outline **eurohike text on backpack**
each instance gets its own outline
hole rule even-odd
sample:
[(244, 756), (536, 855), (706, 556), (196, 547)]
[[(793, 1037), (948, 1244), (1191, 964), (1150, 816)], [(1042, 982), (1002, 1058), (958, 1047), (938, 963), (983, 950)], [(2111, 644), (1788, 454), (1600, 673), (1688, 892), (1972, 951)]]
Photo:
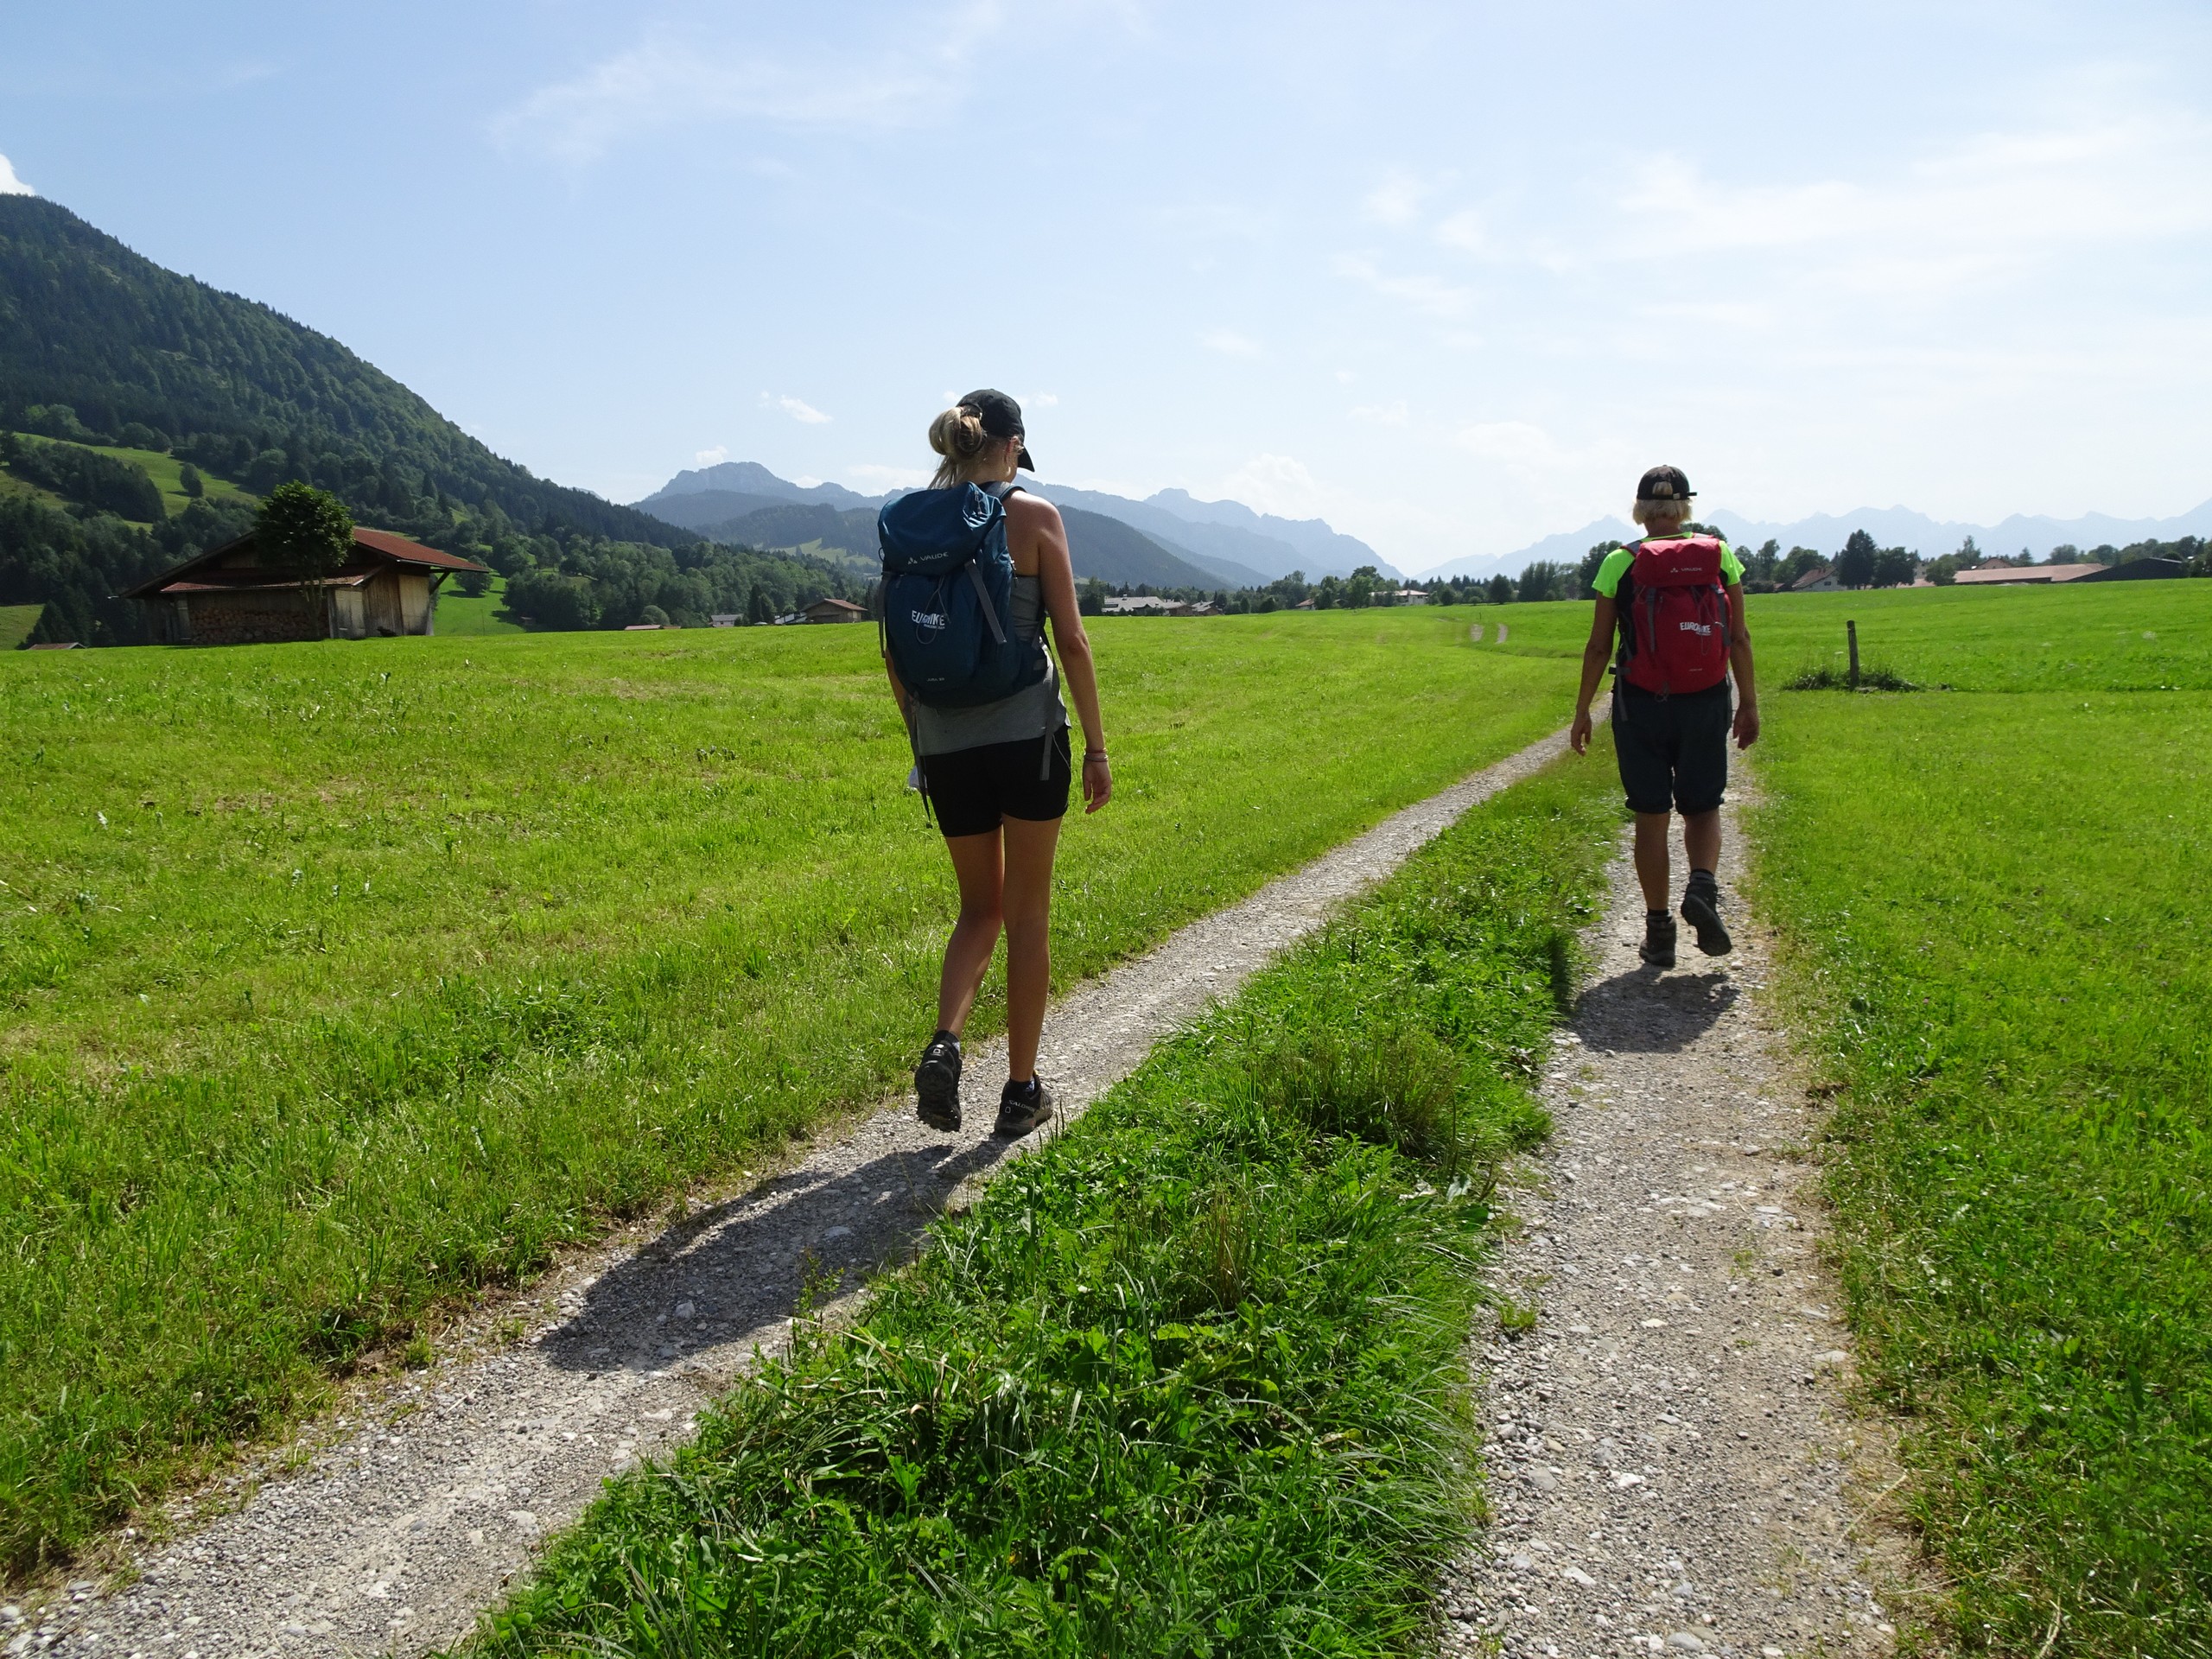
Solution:
[[(1042, 681), (1049, 670), (1044, 639), (1017, 638), (1012, 619), (1014, 567), (1007, 544), (1004, 502), (1014, 486), (962, 484), (950, 488), (915, 491), (886, 504), (878, 516), (879, 548), (883, 575), (877, 591), (878, 617), (884, 651), (909, 695), (933, 709), (968, 708), (999, 702)], [(914, 775), (927, 804), (926, 766), (916, 747)]]

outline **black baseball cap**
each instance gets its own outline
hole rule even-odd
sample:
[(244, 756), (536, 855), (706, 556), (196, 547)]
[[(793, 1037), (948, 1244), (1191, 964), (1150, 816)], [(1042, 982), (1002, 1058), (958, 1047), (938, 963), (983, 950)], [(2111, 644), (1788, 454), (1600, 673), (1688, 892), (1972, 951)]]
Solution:
[(1021, 439), (1023, 445), (1016, 461), (1018, 467), (1033, 472), (1036, 470), (1026, 446), (1026, 432), (1020, 404), (1008, 395), (993, 389), (982, 389), (965, 395), (960, 400), (959, 406), (976, 412), (986, 434), (995, 439)]
[(1694, 495), (1685, 474), (1679, 467), (1662, 464), (1647, 470), (1640, 480), (1636, 499), (1640, 502), (1687, 500)]

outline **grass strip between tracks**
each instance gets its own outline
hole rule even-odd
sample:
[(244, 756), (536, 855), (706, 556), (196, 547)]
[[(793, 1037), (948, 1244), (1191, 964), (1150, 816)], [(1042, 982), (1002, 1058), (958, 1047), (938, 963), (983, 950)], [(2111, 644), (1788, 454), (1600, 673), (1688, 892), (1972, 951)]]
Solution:
[(1158, 1655), (1402, 1652), (1424, 1627), (1435, 1573), (1478, 1513), (1465, 1354), (1497, 1164), (1547, 1132), (1530, 1083), (1572, 990), (1576, 930), (1588, 919), (1618, 816), (1604, 759), (1558, 766), (1478, 807), (1375, 894), (1149, 1061), (1062, 1137), (1006, 1170), (969, 1212), (941, 1220), (918, 1262), (880, 1281), (856, 1325), (806, 1329), (796, 1348), (702, 1416), (700, 1439), (667, 1465), (620, 1479), (471, 1646), (472, 1653)]

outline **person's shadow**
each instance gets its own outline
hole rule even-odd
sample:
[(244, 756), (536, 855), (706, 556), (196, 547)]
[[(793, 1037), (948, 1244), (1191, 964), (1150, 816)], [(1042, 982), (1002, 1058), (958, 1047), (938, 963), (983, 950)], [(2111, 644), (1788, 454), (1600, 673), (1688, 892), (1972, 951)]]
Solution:
[(817, 1298), (854, 1287), (878, 1265), (910, 1257), (925, 1229), (963, 1181), (1005, 1158), (1014, 1144), (988, 1137), (948, 1141), (941, 1147), (886, 1152), (843, 1171), (800, 1167), (674, 1224), (645, 1248), (601, 1274), (585, 1293), (582, 1306), (542, 1338), (539, 1346), (557, 1367), (592, 1374), (623, 1370), (646, 1371), (677, 1367), (691, 1356), (791, 1316), (811, 1280)]
[(1701, 973), (1663, 975), (1650, 968), (1641, 966), (1588, 986), (1576, 1002), (1575, 1030), (1588, 1046), (1619, 1052), (1671, 1052), (1688, 1048), (1712, 1028), (1741, 994), (1730, 976), (1719, 969)]

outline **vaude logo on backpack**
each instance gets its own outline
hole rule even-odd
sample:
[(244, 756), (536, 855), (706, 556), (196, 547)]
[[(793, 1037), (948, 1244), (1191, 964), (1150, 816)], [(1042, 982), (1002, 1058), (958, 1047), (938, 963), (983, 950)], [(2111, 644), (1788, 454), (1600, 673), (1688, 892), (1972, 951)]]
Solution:
[(1701, 535), (1642, 542), (1634, 547), (1623, 615), (1625, 638), (1623, 673), (1631, 685), (1663, 696), (1701, 691), (1719, 683), (1727, 675), (1727, 598), (1721, 569), (1722, 543), (1715, 537)]
[(879, 612), (885, 648), (902, 684), (923, 703), (938, 708), (970, 707), (1001, 700), (1044, 679), (1048, 670), (1044, 640), (1015, 638), (1012, 620), (1013, 564), (1007, 546), (1003, 499), (1012, 486), (966, 485), (914, 492), (887, 504), (879, 515), (879, 544), (883, 572)]

